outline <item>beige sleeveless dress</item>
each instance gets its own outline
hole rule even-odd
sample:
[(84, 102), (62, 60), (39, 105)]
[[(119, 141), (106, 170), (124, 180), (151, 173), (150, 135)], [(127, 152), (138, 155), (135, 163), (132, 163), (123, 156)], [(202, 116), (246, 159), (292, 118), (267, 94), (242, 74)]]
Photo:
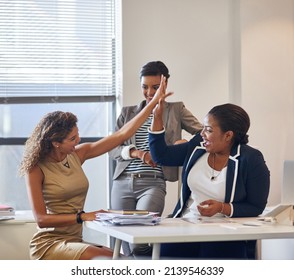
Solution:
[[(49, 162), (43, 162), (38, 164), (44, 175), (43, 194), (48, 214), (73, 214), (83, 209), (89, 184), (87, 179), (81, 166), (81, 162), (76, 153), (72, 153), (62, 162), (57, 163)], [(75, 225), (55, 228), (38, 228), (38, 232), (34, 235), (30, 243), (30, 247), (31, 259), (37, 259), (50, 260), (48, 259), (60, 260), (79, 259), (81, 255), (89, 245), (83, 242), (82, 237), (82, 224), (73, 224)], [(65, 166), (67, 161), (69, 167)]]

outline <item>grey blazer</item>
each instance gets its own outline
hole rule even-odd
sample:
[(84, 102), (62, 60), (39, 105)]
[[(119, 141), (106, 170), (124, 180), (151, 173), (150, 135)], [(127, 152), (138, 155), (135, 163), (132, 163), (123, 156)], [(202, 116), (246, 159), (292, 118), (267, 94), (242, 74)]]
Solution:
[[(174, 144), (174, 142), (182, 138), (182, 131), (183, 129), (193, 135), (202, 129), (202, 125), (197, 119), (185, 106), (183, 102), (165, 102), (164, 108), (163, 121), (165, 129), (165, 138), (167, 144)], [(131, 161), (129, 160), (124, 160), (121, 156), (121, 151), (123, 147), (133, 144), (135, 145), (135, 133), (131, 138), (124, 142), (123, 146), (119, 146), (109, 152), (109, 156), (116, 161), (117, 165), (114, 174), (113, 179), (117, 179), (119, 176), (125, 169)], [(117, 120), (116, 129), (117, 130), (136, 115), (143, 109), (146, 104), (145, 100), (138, 104), (139, 105), (123, 107), (120, 115)], [(162, 167), (165, 180), (173, 182), (178, 180), (178, 167), (166, 167)]]

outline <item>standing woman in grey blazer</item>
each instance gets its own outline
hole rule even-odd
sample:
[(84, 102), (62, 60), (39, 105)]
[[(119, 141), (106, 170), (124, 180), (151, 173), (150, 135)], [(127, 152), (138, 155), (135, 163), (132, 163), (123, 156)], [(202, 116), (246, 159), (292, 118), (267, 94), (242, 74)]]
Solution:
[[(166, 187), (166, 181), (178, 181), (178, 171), (177, 167), (164, 167), (156, 165), (151, 157), (148, 140), (148, 128), (150, 127), (153, 115), (151, 114), (145, 122), (132, 137), (116, 148), (109, 152), (110, 157), (116, 160), (116, 167), (113, 178), (114, 179), (111, 194), (111, 208), (118, 210), (126, 209), (129, 210), (146, 210), (162, 214), (165, 205)], [(169, 77), (169, 70), (163, 62), (159, 61), (152, 61), (143, 66), (140, 73), (140, 80), (143, 95), (145, 99), (139, 105), (123, 107), (120, 115), (117, 120), (116, 131), (120, 128), (127, 122), (139, 113), (152, 99), (160, 84), (161, 75), (165, 75), (167, 81)], [(164, 102), (164, 121), (166, 132), (166, 143), (173, 144), (182, 138), (182, 129), (193, 135), (202, 130), (202, 126), (195, 116), (188, 110), (182, 102)], [(146, 245), (129, 246), (123, 242), (124, 255), (149, 255), (151, 251), (150, 247)]]

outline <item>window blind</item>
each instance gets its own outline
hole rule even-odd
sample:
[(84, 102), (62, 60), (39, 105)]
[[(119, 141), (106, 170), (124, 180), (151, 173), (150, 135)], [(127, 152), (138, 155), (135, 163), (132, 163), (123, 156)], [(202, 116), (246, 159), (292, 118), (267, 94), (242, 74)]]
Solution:
[(114, 0), (0, 0), (0, 97), (8, 103), (10, 97), (65, 96), (104, 96), (115, 95), (115, 59)]

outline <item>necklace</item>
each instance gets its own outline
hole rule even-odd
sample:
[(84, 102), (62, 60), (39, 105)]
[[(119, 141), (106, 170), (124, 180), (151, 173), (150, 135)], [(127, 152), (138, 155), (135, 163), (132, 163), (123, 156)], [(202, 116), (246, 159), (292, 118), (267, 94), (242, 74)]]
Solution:
[(213, 155), (213, 165), (212, 169), (211, 178), (210, 177), (211, 181), (212, 181), (216, 180), (218, 176), (219, 176), (226, 165), (227, 165), (228, 159), (225, 161), (225, 163), (221, 169), (218, 174), (213, 173), (215, 172), (215, 152)]
[(70, 168), (70, 167), (67, 156), (66, 156), (64, 160), (60, 161), (61, 160), (56, 160), (55, 158), (50, 155), (48, 156), (55, 161), (55, 162), (60, 163), (65, 167)]
[(70, 165), (69, 165), (67, 157), (66, 156), (66, 161), (63, 163), (62, 161), (63, 166), (68, 167), (66, 168), (70, 168)]

